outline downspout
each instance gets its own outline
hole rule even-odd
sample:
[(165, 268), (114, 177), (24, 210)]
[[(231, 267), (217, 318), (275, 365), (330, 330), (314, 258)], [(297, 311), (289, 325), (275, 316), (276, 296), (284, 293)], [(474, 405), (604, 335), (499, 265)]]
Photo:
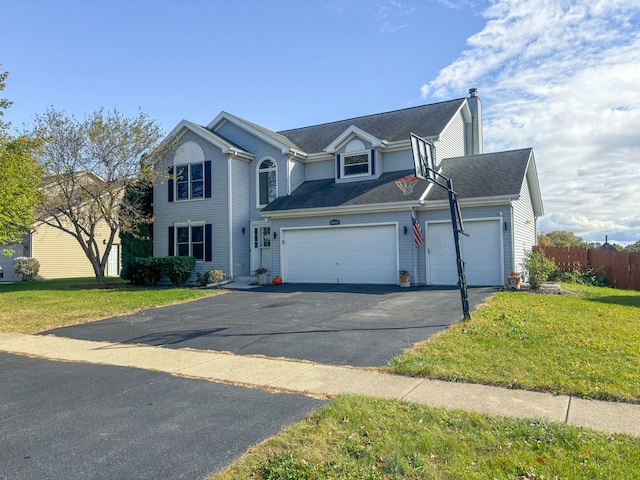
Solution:
[(514, 211), (513, 200), (509, 200), (509, 204), (510, 212), (509, 210), (510, 222), (510, 240), (512, 247), (513, 252), (512, 255), (512, 262), (511, 271), (516, 271), (516, 256), (515, 231), (514, 218), (515, 220)]
[(228, 277), (233, 278), (234, 276), (234, 272), (233, 265), (234, 261), (233, 252), (233, 204), (232, 199), (233, 195), (232, 166), (232, 160), (235, 155), (232, 153), (228, 153), (228, 173), (227, 177), (228, 181), (228, 221), (229, 261)]

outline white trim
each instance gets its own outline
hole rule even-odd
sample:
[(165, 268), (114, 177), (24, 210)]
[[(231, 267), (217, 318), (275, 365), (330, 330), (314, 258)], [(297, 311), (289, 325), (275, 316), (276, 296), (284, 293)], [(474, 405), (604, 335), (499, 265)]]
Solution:
[(393, 212), (405, 210), (408, 208), (418, 208), (416, 201), (408, 201), (406, 202), (399, 202), (375, 204), (357, 205), (353, 205), (337, 207), (329, 207), (298, 209), (272, 212), (270, 211), (265, 212), (261, 210), (260, 214), (266, 218), (291, 218), (343, 214), (374, 213), (387, 212)]
[(226, 112), (222, 111), (207, 125), (207, 129), (216, 129), (225, 124), (224, 123), (220, 124), (222, 121), (230, 123), (242, 129), (268, 144), (280, 150), (283, 155), (292, 152), (304, 157), (305, 153), (294, 149), (259, 130), (244, 121), (240, 118)]
[(188, 227), (189, 237), (189, 256), (193, 256), (192, 245), (192, 227), (203, 227), (203, 256), (202, 260), (196, 258), (196, 262), (202, 263), (206, 261), (206, 251), (207, 247), (206, 230), (206, 220), (198, 221), (189, 220), (185, 221), (177, 222), (173, 223), (174, 231), (174, 256), (180, 256), (178, 253), (178, 228)]
[(216, 134), (186, 120), (182, 120), (165, 138), (161, 143), (161, 146), (165, 145), (173, 138), (182, 136), (185, 129), (192, 132), (209, 143), (220, 149), (222, 153), (227, 153), (231, 152), (248, 160), (254, 159), (255, 155), (238, 148), (226, 142)]
[[(228, 199), (227, 203), (228, 207), (228, 238), (229, 246), (228, 250), (229, 256), (229, 265), (228, 276), (233, 279), (234, 275), (234, 271), (233, 266), (234, 262), (233, 245), (233, 178), (232, 161), (235, 155), (231, 154), (228, 154), (227, 163), (228, 173), (227, 171), (228, 193)], [(213, 256), (213, 250), (212, 252), (212, 258)]]
[[(340, 176), (338, 180), (344, 180), (353, 178), (364, 177), (368, 177), (372, 176), (372, 165), (373, 161), (371, 157), (371, 150), (363, 150), (340, 154), (339, 159)], [(367, 173), (347, 174), (345, 172), (345, 157), (355, 157), (362, 156), (366, 154), (367, 160)]]
[(358, 137), (371, 144), (373, 149), (374, 148), (387, 145), (387, 142), (376, 137), (353, 125), (351, 125), (323, 150), (328, 153), (336, 153), (343, 144), (353, 136)]
[[(264, 172), (266, 173), (274, 171), (276, 176), (275, 183), (276, 189), (274, 201), (279, 195), (279, 190), (278, 185), (279, 181), (278, 172), (278, 165), (275, 159), (269, 156), (261, 158), (257, 163), (255, 171), (256, 193), (256, 208), (260, 209), (266, 207), (270, 202), (263, 204), (260, 203), (260, 173)], [(260, 167), (263, 162), (269, 160), (274, 164), (274, 166), (263, 170)]]

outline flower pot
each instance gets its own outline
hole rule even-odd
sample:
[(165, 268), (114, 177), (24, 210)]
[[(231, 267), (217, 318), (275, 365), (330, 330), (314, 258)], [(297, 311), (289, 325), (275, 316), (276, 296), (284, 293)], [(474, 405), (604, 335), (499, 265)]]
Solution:
[(264, 274), (258, 274), (258, 283), (261, 285), (266, 285), (269, 283), (268, 276), (266, 273)]
[(401, 275), (400, 278), (400, 286), (403, 287), (410, 287), (410, 279), (411, 277), (407, 275)]
[(520, 287), (521, 280), (520, 276), (510, 276), (507, 278), (508, 282), (507, 284), (509, 288), (514, 289), (519, 289)]

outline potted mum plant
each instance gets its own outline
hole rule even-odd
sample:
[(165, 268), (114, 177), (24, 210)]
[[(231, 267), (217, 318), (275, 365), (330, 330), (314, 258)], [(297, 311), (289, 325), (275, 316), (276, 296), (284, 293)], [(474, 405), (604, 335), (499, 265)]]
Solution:
[(521, 277), (520, 273), (513, 271), (509, 274), (509, 275), (507, 279), (508, 281), (508, 287), (514, 289), (520, 289)]
[(400, 286), (405, 287), (409, 287), (410, 285), (410, 277), (411, 279), (409, 272), (405, 269), (401, 269), (400, 271), (399, 269)]
[(255, 273), (258, 277), (258, 283), (261, 285), (267, 285), (268, 283), (268, 278), (267, 274), (268, 270), (264, 267), (260, 267), (255, 270)]

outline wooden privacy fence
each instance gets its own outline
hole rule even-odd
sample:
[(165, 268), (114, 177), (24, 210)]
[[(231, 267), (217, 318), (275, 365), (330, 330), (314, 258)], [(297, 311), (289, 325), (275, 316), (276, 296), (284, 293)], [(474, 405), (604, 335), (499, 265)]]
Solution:
[(553, 258), (557, 266), (564, 271), (571, 272), (577, 270), (596, 269), (602, 266), (610, 269), (607, 275), (607, 279), (613, 288), (640, 290), (640, 252), (623, 252), (575, 247), (536, 246), (533, 251), (542, 250), (547, 258)]

